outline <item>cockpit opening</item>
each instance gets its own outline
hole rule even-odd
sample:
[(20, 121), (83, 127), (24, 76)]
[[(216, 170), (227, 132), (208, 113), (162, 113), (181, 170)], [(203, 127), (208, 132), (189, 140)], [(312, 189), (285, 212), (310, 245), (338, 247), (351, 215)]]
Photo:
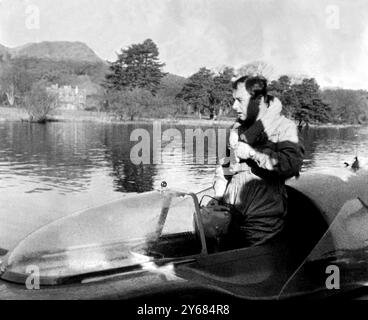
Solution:
[(327, 231), (329, 226), (323, 214), (316, 204), (304, 194), (289, 186), (287, 186), (288, 200), (288, 212), (286, 217), (283, 235), (290, 249), (291, 254), (295, 259), (296, 263), (301, 262), (314, 248)]

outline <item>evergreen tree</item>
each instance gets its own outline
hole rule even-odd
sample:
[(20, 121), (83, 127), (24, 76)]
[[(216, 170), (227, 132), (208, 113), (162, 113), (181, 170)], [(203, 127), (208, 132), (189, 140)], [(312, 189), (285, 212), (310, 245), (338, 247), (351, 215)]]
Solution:
[(326, 122), (331, 121), (331, 109), (328, 103), (325, 102), (322, 96), (319, 86), (314, 78), (309, 79), (305, 78), (299, 83), (293, 83), (289, 76), (284, 75), (277, 80), (271, 82), (269, 88), (270, 93), (278, 97), (281, 101), (283, 105), (283, 113), (288, 117), (299, 121), (300, 126), (302, 123), (319, 122)]
[(196, 73), (191, 76), (183, 87), (177, 98), (182, 99), (192, 106), (195, 112), (197, 112), (200, 117), (207, 108), (211, 112), (214, 107), (215, 100), (212, 95), (212, 91), (214, 87), (214, 75), (212, 71), (204, 67)]
[(234, 69), (229, 67), (225, 67), (219, 74), (214, 77), (214, 88), (212, 92), (212, 95), (214, 99), (215, 108), (215, 112), (219, 115), (221, 115), (229, 110), (233, 103), (232, 85), (231, 81), (234, 76)]
[(233, 102), (231, 80), (234, 76), (234, 72), (233, 68), (226, 67), (216, 75), (210, 70), (206, 68), (202, 68), (190, 77), (177, 97), (182, 99), (192, 106), (195, 111), (201, 116), (204, 112), (208, 112), (211, 119), (215, 117), (215, 115), (221, 115), (225, 112), (228, 111)]
[(294, 118), (299, 121), (300, 125), (303, 122), (307, 123), (312, 122), (326, 122), (330, 121), (331, 117), (330, 116), (331, 112), (330, 108), (327, 103), (323, 101), (319, 87), (319, 86), (314, 78), (309, 79), (303, 79), (302, 83), (298, 84), (293, 84), (291, 88), (294, 92), (294, 105), (292, 105)]
[(108, 88), (117, 90), (138, 88), (149, 90), (153, 94), (155, 94), (159, 88), (161, 80), (166, 74), (161, 69), (166, 65), (159, 61), (159, 51), (155, 43), (150, 38), (140, 44), (134, 44), (126, 49), (121, 51), (116, 61), (110, 64), (110, 69), (111, 73), (107, 75), (105, 84)]
[(331, 115), (334, 121), (338, 123), (345, 123), (356, 124), (360, 122), (361, 116), (368, 113), (368, 105), (367, 101), (368, 92), (361, 90), (337, 89), (325, 89), (322, 93), (324, 99), (328, 102), (331, 107)]

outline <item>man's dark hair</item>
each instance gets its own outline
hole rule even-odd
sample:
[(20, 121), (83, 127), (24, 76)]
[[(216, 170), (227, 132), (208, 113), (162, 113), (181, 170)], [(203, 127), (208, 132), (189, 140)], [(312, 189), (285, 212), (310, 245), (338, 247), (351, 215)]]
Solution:
[(268, 95), (267, 84), (267, 79), (262, 76), (244, 76), (236, 80), (233, 84), (233, 90), (237, 89), (238, 85), (244, 83), (246, 90), (248, 91), (252, 98), (252, 100), (258, 100), (263, 97), (264, 98), (266, 103), (268, 104), (273, 100), (272, 96)]
[(241, 77), (232, 83), (232, 87), (235, 91), (240, 83), (244, 83), (245, 85), (246, 80), (250, 77), (248, 76), (244, 76), (242, 77)]

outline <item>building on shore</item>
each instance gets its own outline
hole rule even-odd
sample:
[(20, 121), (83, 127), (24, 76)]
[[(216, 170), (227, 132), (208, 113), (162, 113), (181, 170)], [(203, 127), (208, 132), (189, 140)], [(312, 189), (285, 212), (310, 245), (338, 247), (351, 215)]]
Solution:
[(56, 84), (47, 88), (48, 91), (55, 94), (58, 100), (58, 109), (65, 110), (81, 110), (85, 109), (86, 104), (87, 96), (86, 90), (77, 88), (79, 87), (77, 85), (74, 89), (72, 86), (64, 86), (60, 87)]

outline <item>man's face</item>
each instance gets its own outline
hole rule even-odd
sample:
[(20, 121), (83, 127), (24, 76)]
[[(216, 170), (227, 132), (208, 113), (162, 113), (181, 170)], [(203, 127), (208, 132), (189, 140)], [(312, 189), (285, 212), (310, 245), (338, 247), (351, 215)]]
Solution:
[(239, 83), (238, 82), (237, 89), (233, 90), (233, 96), (235, 100), (235, 101), (232, 107), (234, 111), (236, 111), (238, 115), (238, 119), (244, 121), (248, 118), (249, 110), (248, 112), (249, 103), (251, 96), (245, 87), (245, 83)]

